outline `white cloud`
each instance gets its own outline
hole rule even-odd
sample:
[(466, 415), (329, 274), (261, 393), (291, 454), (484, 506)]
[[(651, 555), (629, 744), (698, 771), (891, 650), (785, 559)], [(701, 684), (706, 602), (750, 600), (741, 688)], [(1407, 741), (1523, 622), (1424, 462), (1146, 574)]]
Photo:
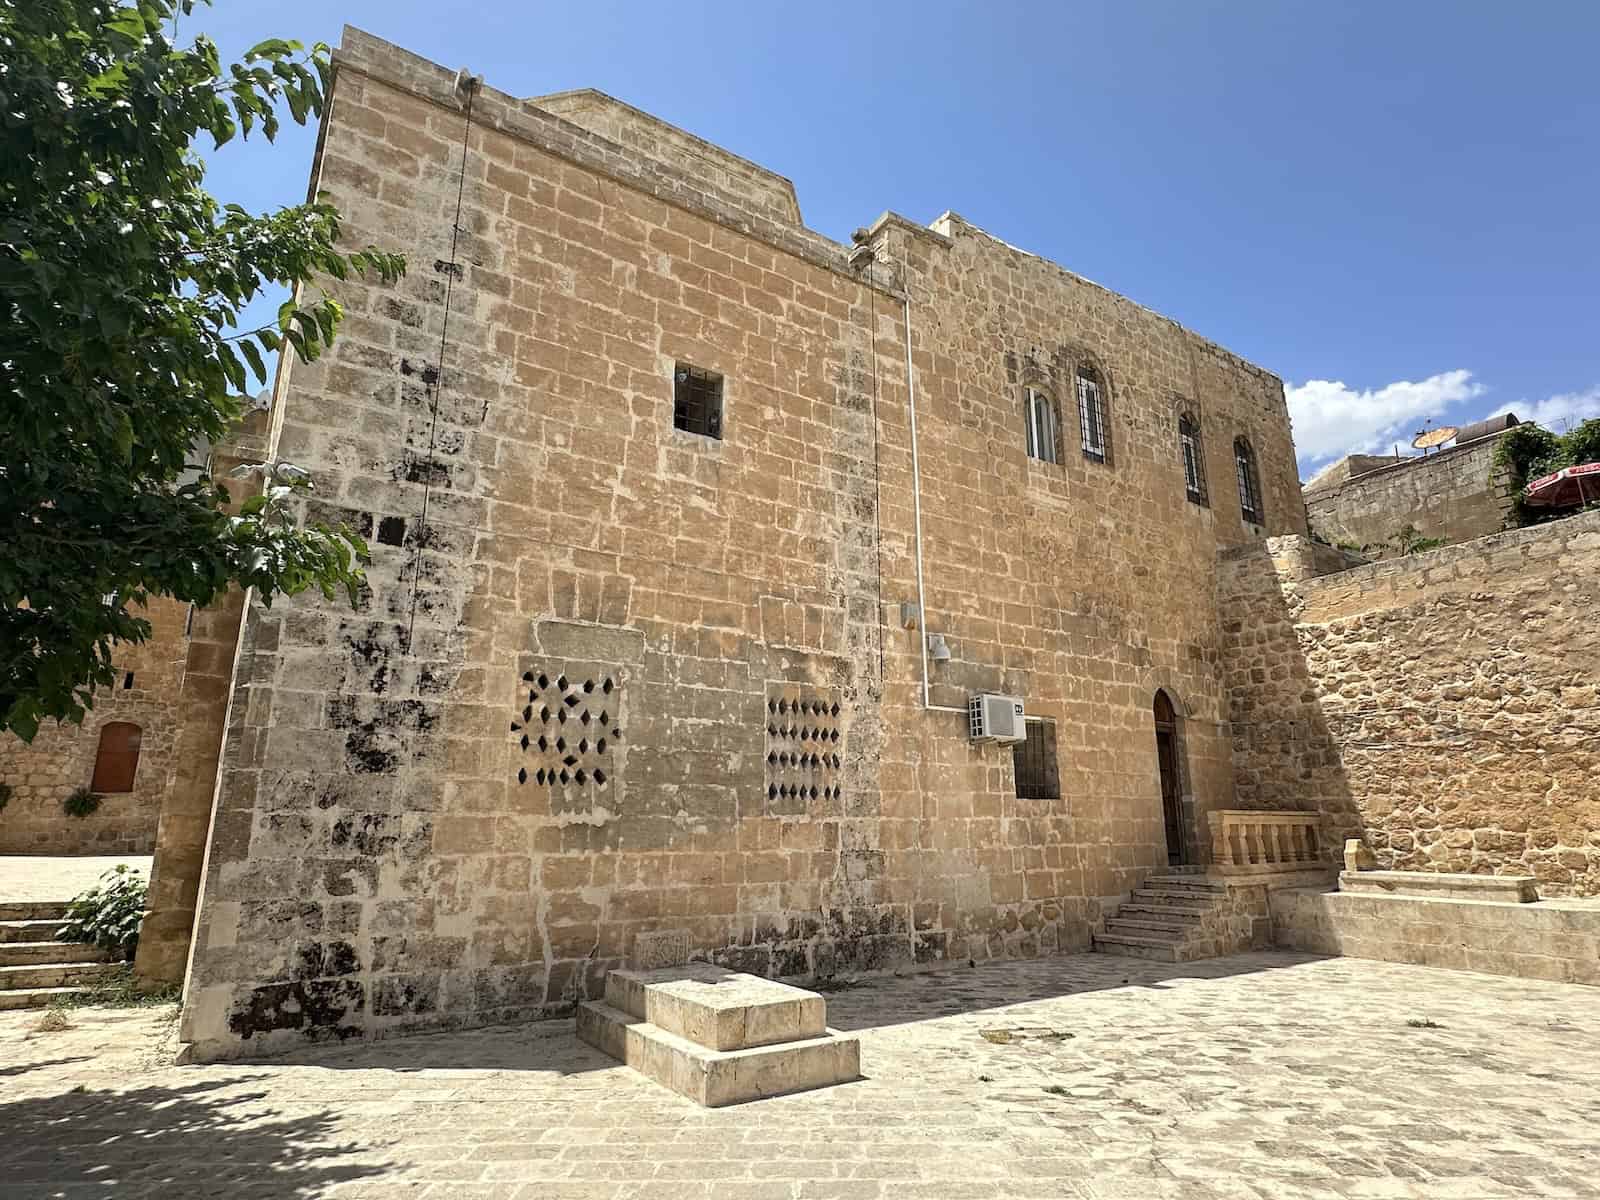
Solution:
[(1458, 369), (1437, 374), (1417, 382), (1399, 381), (1374, 390), (1354, 390), (1341, 381), (1312, 380), (1300, 385), (1286, 385), (1286, 395), (1298, 456), (1307, 465), (1316, 464), (1348, 454), (1388, 450), (1396, 441), (1407, 447), (1423, 419), (1440, 416), (1449, 406), (1480, 396), (1485, 390), (1466, 369)]
[(1585, 391), (1556, 394), (1537, 402), (1525, 400), (1515, 403), (1504, 404), (1485, 414), (1485, 418), (1509, 412), (1515, 413), (1519, 420), (1533, 422), (1560, 434), (1588, 418), (1600, 418), (1600, 384)]

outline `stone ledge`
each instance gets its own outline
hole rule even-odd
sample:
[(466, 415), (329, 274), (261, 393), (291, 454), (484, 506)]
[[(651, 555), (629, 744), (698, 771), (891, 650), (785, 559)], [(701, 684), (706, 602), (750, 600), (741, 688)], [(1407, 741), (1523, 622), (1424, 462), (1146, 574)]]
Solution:
[(1339, 891), (1354, 893), (1370, 893), (1468, 900), (1492, 900), (1515, 903), (1530, 903), (1539, 900), (1536, 878), (1529, 876), (1491, 876), (1457, 873), (1375, 870), (1358, 872), (1344, 871), (1339, 874)]

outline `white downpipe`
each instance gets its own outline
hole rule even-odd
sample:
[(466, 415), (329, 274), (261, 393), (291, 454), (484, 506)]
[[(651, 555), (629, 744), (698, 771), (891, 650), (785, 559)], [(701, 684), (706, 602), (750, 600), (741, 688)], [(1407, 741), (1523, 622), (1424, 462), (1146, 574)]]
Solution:
[(907, 381), (913, 479), (915, 557), (917, 590), (918, 629), (921, 669), (921, 697), (923, 710), (967, 714), (965, 709), (931, 704), (927, 641), (923, 552), (922, 513), (920, 493), (920, 470), (916, 400), (913, 370), (910, 301), (905, 269), (902, 264), (902, 274), (906, 375)]

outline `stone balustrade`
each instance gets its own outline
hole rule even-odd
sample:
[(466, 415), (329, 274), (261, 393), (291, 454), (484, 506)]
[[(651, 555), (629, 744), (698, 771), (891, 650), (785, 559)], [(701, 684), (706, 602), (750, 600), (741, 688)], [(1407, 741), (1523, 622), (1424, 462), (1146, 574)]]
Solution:
[(1208, 814), (1212, 847), (1212, 869), (1222, 874), (1260, 874), (1325, 867), (1320, 834), (1320, 815), (1315, 813), (1236, 810), (1217, 810)]

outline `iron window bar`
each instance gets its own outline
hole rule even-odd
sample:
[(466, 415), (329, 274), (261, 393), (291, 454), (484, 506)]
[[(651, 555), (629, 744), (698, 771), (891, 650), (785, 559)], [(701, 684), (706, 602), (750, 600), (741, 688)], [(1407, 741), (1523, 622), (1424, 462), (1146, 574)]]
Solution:
[(1105, 409), (1098, 377), (1089, 368), (1080, 368), (1077, 378), (1078, 404), (1083, 455), (1089, 460), (1106, 464), (1110, 457), (1109, 434), (1105, 419)]
[(674, 371), (674, 427), (682, 431), (719, 440), (722, 436), (723, 381), (722, 375), (679, 362)]

